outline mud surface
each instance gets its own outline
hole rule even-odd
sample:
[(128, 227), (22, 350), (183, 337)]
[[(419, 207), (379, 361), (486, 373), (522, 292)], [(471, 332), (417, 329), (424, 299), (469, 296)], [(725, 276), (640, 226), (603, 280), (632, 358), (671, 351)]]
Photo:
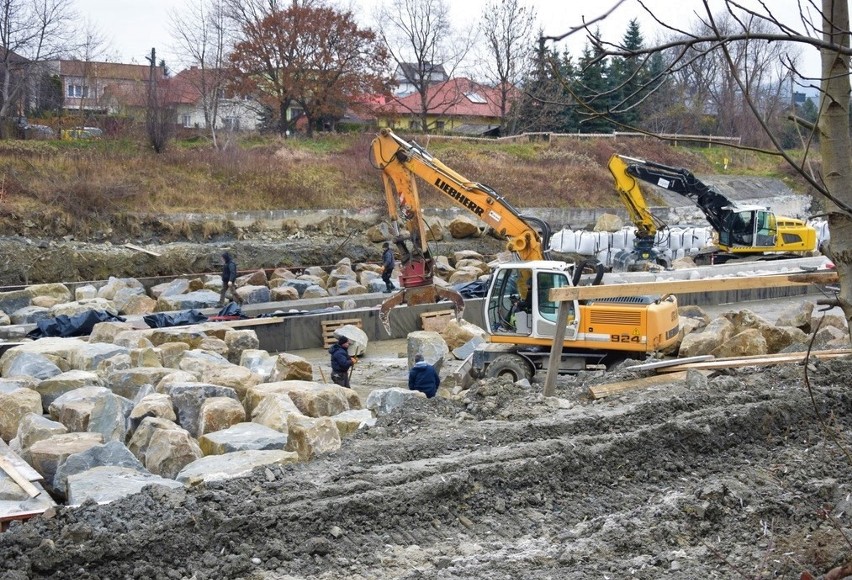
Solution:
[(0, 536), (0, 578), (249, 578), (253, 579), (518, 578), (796, 578), (806, 569), (820, 574), (850, 558), (842, 532), (849, 532), (851, 464), (842, 449), (850, 449), (852, 362), (837, 360), (810, 366), (811, 400), (801, 365), (733, 369), (711, 376), (593, 401), (587, 396), (590, 385), (636, 376), (625, 369), (614, 374), (588, 373), (559, 379), (556, 398), (543, 399), (538, 383), (528, 390), (499, 380), (478, 383), (453, 399), (418, 400), (379, 420), (377, 426), (345, 441), (341, 451), (306, 464), (257, 471), (249, 478), (169, 492), (153, 489), (106, 506), (86, 505), (16, 524)]

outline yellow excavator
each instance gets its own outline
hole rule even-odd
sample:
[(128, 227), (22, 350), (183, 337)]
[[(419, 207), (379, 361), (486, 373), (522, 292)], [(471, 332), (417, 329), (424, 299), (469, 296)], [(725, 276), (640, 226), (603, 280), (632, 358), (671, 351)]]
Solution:
[(817, 250), (817, 234), (815, 229), (802, 220), (777, 215), (765, 206), (737, 204), (698, 179), (688, 170), (616, 154), (609, 159), (608, 167), (615, 180), (615, 187), (636, 228), (636, 235), (633, 249), (623, 251), (613, 257), (613, 268), (618, 269), (633, 269), (634, 264), (653, 263), (667, 265), (663, 256), (654, 245), (657, 234), (667, 226), (650, 213), (638, 182), (644, 181), (689, 198), (699, 207), (717, 236), (717, 245), (704, 250), (696, 258), (696, 263), (721, 263), (734, 259), (766, 260), (808, 255)]
[[(475, 377), (509, 376), (514, 380), (531, 379), (537, 371), (547, 367), (555, 333), (558, 304), (549, 298), (550, 289), (577, 285), (585, 271), (580, 265), (547, 259), (549, 228), (545, 222), (521, 214), (504, 198), (488, 186), (469, 180), (448, 167), (416, 143), (408, 143), (386, 127), (372, 140), (371, 161), (381, 171), (390, 217), (395, 222), (401, 221), (405, 232), (396, 231), (395, 241), (402, 255), (401, 291), (384, 302), (380, 316), (387, 329), (390, 310), (395, 306), (445, 298), (453, 300), (459, 317), (463, 306), (462, 297), (449, 288), (433, 288), (434, 261), (429, 253), (417, 181), (421, 180), (480, 219), (508, 240), (507, 247), (518, 260), (495, 266), (484, 303), (488, 340), (473, 351), (471, 374)], [(558, 372), (576, 372), (592, 365), (607, 365), (630, 356), (639, 358), (671, 346), (680, 334), (676, 297), (669, 295), (662, 297), (637, 296), (572, 303)], [(407, 250), (406, 241), (412, 242), (413, 250)]]

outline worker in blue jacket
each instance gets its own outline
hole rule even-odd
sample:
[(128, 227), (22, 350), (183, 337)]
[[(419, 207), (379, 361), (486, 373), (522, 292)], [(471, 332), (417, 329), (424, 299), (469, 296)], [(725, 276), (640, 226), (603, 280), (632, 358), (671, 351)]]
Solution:
[(331, 378), (334, 383), (343, 387), (350, 388), (350, 370), (357, 360), (356, 358), (349, 355), (348, 350), (350, 343), (347, 337), (341, 336), (336, 343), (331, 346), (328, 351), (331, 356), (331, 370), (332, 368)]
[(409, 389), (423, 392), (429, 398), (434, 397), (437, 393), (440, 382), (438, 374), (432, 365), (426, 363), (422, 354), (415, 355), (415, 365), (410, 369), (408, 383)]

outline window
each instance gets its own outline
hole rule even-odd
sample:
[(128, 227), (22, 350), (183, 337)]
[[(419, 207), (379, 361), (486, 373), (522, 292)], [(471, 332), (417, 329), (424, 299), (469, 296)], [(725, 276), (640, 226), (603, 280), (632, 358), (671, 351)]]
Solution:
[(225, 130), (234, 131), (238, 131), (240, 127), (240, 123), (239, 118), (235, 117), (223, 117), (223, 126)]
[(88, 86), (82, 85), (73, 84), (69, 84), (67, 87), (67, 97), (84, 98), (88, 98), (89, 94), (89, 90)]
[[(551, 289), (564, 287), (569, 285), (567, 278), (564, 274), (547, 272), (540, 272), (537, 276), (537, 296), (539, 313), (543, 318), (552, 322), (556, 321), (558, 307), (558, 303), (550, 300), (549, 293)], [(569, 320), (573, 320), (572, 312), (569, 312)]]
[(183, 127), (191, 127), (191, 115), (187, 114), (185, 114), (181, 116), (181, 122)]
[(420, 120), (418, 119), (414, 119), (409, 121), (409, 129), (411, 130), (415, 130), (419, 131), (421, 127)]
[(435, 126), (436, 124), (436, 130), (441, 131), (443, 131), (445, 127), (445, 121), (436, 121)]
[(464, 94), (472, 103), (479, 104), (487, 104), (487, 100), (480, 94), (476, 92), (469, 92)]

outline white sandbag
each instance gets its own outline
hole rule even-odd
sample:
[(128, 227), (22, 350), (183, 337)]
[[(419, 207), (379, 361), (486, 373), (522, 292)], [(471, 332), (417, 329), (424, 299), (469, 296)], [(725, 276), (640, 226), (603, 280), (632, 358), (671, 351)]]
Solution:
[(669, 247), (672, 251), (681, 249), (684, 247), (683, 238), (684, 231), (680, 228), (670, 228)]
[(632, 230), (632, 228), (623, 228), (618, 231), (612, 233), (611, 238), (611, 249), (615, 250), (627, 248), (628, 231)]
[(611, 258), (612, 254), (609, 249), (604, 249), (606, 250), (601, 250), (596, 253), (596, 259), (602, 264), (606, 267), (611, 267)]
[(583, 255), (594, 255), (597, 251), (597, 240), (598, 238), (595, 232), (581, 231), (577, 233), (576, 253)]
[(695, 227), (690, 229), (689, 234), (684, 236), (684, 247), (697, 250), (702, 249), (710, 245), (711, 232), (709, 227)]
[(598, 251), (608, 250), (611, 246), (611, 232), (603, 231), (595, 232), (598, 238), (597, 243), (597, 247)]
[(679, 249), (675, 250), (672, 250), (672, 257), (674, 260), (678, 259), (683, 258), (686, 254), (684, 249)]
[(571, 229), (564, 229), (552, 235), (550, 241), (550, 249), (554, 251), (565, 253), (572, 253), (576, 251), (576, 235)]

